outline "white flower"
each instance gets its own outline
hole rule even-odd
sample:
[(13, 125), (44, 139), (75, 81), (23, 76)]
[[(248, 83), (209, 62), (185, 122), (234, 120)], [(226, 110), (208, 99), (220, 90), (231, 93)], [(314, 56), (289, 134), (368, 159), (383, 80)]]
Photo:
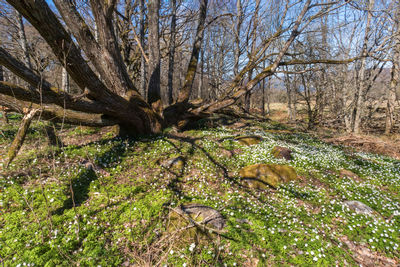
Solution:
[(194, 244), (196, 243), (191, 243), (190, 248), (189, 246), (189, 251), (192, 252), (193, 252), (194, 249), (196, 245)]
[(318, 261), (318, 258), (316, 256), (312, 259), (315, 261)]
[(174, 252), (172, 249), (170, 252), (171, 256)]

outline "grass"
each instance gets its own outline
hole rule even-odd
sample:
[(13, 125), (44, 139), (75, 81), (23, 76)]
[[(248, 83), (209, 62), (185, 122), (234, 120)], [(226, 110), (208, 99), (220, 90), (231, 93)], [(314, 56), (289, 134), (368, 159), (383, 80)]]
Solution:
[[(400, 226), (400, 161), (384, 156), (359, 152), (350, 152), (338, 146), (329, 145), (307, 134), (294, 131), (278, 123), (263, 123), (247, 121), (247, 127), (238, 129), (230, 125), (188, 131), (175, 135), (169, 131), (157, 136), (133, 139), (121, 139), (105, 133), (101, 138), (86, 145), (71, 145), (58, 149), (48, 147), (39, 123), (34, 123), (23, 149), (9, 170), (3, 170), (0, 182), (0, 259), (7, 266), (63, 266), (80, 265), (84, 266), (157, 265), (180, 266), (246, 266), (284, 265), (319, 266), (346, 265), (357, 266), (361, 263), (357, 256), (360, 249), (366, 248), (371, 258), (381, 257), (389, 262), (399, 262)], [(227, 220), (222, 236), (214, 235), (212, 239), (191, 239), (169, 232), (168, 217), (170, 210), (184, 203), (197, 203), (216, 208)], [(288, 164), (296, 169), (300, 179), (275, 189), (256, 191), (243, 187), (237, 174), (241, 167), (258, 163)], [(378, 213), (373, 216), (356, 214), (343, 205), (344, 200), (358, 200), (368, 205)], [(293, 160), (289, 162), (272, 157), (271, 150), (277, 145), (292, 149)], [(18, 126), (18, 117), (7, 126), (2, 126), (2, 131), (10, 134), (1, 135), (0, 144), (5, 148)], [(260, 135), (264, 141), (252, 146), (244, 146), (235, 140), (235, 136)], [(67, 137), (97, 134), (99, 129), (71, 129)], [(168, 169), (165, 163), (179, 156), (185, 159), (182, 169)], [(88, 160), (106, 172), (96, 172), (83, 166), (83, 160)], [(339, 175), (341, 169), (349, 170), (358, 175), (357, 180)], [(6, 149), (1, 149), (0, 155), (6, 155)]]

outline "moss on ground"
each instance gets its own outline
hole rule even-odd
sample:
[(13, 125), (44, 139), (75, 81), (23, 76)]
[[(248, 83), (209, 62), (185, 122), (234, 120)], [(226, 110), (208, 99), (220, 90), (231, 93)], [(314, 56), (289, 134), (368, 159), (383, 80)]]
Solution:
[[(71, 145), (61, 148), (48, 147), (40, 123), (34, 123), (20, 154), (8, 170), (1, 170), (0, 189), (0, 257), (6, 266), (28, 264), (38, 266), (69, 266), (73, 265), (92, 266), (118, 266), (124, 264), (185, 266), (298, 265), (305, 266), (360, 265), (356, 247), (365, 247), (372, 256), (399, 262), (400, 224), (400, 161), (388, 157), (345, 150), (341, 147), (330, 145), (304, 133), (295, 132), (278, 123), (270, 122), (263, 123), (247, 121), (245, 127), (235, 128), (233, 122), (228, 125), (192, 130), (177, 134), (167, 131), (162, 135), (133, 139), (122, 139), (106, 133), (96, 141), (83, 145)], [(186, 203), (198, 203), (217, 209), (227, 221), (222, 233), (205, 242), (189, 242), (168, 231), (170, 210)], [(299, 179), (274, 188), (259, 190), (242, 187), (238, 173), (240, 169), (251, 164), (287, 164), (295, 169)], [(372, 208), (380, 215), (372, 216), (355, 214), (342, 203), (346, 200), (359, 200)], [(18, 126), (18, 117), (7, 126), (2, 126), (0, 156), (5, 157), (6, 148)], [(277, 159), (270, 152), (277, 145), (292, 150), (292, 160)], [(83, 129), (65, 128), (67, 137), (97, 134), (99, 129)], [(261, 142), (248, 147), (235, 140), (237, 136), (261, 136)], [(182, 170), (178, 171), (162, 164), (178, 157), (185, 158)], [(342, 168), (357, 174), (357, 180), (339, 175)], [(84, 160), (92, 162), (98, 169), (89, 169), (82, 164)]]

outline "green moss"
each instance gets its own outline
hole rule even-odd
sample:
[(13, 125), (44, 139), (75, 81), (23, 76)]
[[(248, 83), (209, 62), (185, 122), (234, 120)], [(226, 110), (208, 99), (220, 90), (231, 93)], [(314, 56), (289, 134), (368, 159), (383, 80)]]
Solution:
[[(46, 145), (41, 124), (34, 122), (27, 136), (25, 145), (9, 170), (3, 173), (0, 182), (0, 250), (6, 266), (33, 263), (37, 266), (56, 266), (86, 265), (118, 266), (128, 263), (132, 265), (146, 262), (150, 265), (165, 264), (172, 266), (232, 265), (242, 266), (257, 262), (259, 266), (306, 266), (357, 265), (351, 256), (353, 252), (341, 241), (344, 236), (382, 256), (394, 259), (399, 258), (400, 230), (399, 210), (400, 204), (399, 190), (400, 162), (394, 159), (372, 154), (348, 152), (305, 134), (286, 129), (278, 124), (248, 122), (248, 127), (237, 129), (221, 126), (187, 131), (180, 137), (158, 135), (134, 139), (104, 138), (86, 145), (65, 147), (55, 150)], [(200, 203), (219, 211), (227, 221), (221, 236), (213, 234), (211, 239), (191, 227), (180, 236), (171, 233), (190, 225), (187, 220), (181, 220), (170, 212), (182, 203)], [(283, 181), (276, 189), (262, 183), (263, 192), (242, 186), (238, 177), (242, 168), (253, 164), (266, 164), (272, 176)], [(367, 204), (383, 217), (373, 217), (355, 214), (342, 206), (343, 200), (357, 200)], [(286, 147), (294, 152), (291, 162), (274, 158), (270, 151), (276, 146)], [(185, 157), (182, 173), (159, 166), (160, 164), (178, 156)], [(234, 136), (253, 136), (259, 136), (263, 139), (256, 145), (246, 146), (234, 140)], [(108, 173), (94, 172), (81, 165), (81, 160), (88, 160)], [(359, 178), (340, 177), (340, 169), (352, 170)], [(17, 131), (18, 121), (3, 127), (3, 133)], [(64, 135), (77, 136), (77, 129), (67, 126)], [(0, 139), (3, 145), (10, 143), (7, 136)], [(193, 219), (201, 221), (205, 218), (193, 215)], [(254, 176), (259, 173), (248, 171)]]
[(296, 180), (297, 176), (296, 172), (293, 167), (285, 165), (271, 164), (256, 164), (254, 165), (246, 166), (240, 170), (239, 175), (248, 185), (250, 188), (261, 189), (265, 189), (269, 186), (276, 188), (281, 184)]

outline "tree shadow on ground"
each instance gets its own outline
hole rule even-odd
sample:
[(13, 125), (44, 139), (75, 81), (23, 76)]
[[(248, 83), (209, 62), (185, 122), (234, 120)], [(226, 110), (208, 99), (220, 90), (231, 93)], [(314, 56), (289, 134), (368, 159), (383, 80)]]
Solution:
[(69, 198), (66, 199), (61, 207), (54, 211), (53, 214), (58, 215), (63, 214), (65, 210), (68, 210), (74, 207), (80, 206), (83, 203), (89, 198), (90, 184), (93, 181), (98, 179), (98, 177), (94, 170), (90, 169), (85, 169), (80, 172), (77, 176), (71, 179), (67, 187), (66, 191), (68, 192)]
[[(66, 189), (66, 191), (69, 197), (65, 200), (62, 206), (53, 212), (53, 214), (60, 215), (64, 213), (64, 211), (82, 205), (89, 197), (90, 185), (93, 181), (98, 180), (100, 175), (105, 172), (102, 168), (102, 162), (107, 162), (111, 158), (119, 159), (112, 162), (112, 165), (119, 164), (126, 155), (126, 151), (124, 148), (124, 139), (122, 142), (118, 142), (102, 153), (98, 156), (97, 156), (95, 161), (89, 160), (90, 164), (85, 165), (76, 176), (70, 179)], [(104, 144), (110, 140), (103, 140), (97, 143)]]

